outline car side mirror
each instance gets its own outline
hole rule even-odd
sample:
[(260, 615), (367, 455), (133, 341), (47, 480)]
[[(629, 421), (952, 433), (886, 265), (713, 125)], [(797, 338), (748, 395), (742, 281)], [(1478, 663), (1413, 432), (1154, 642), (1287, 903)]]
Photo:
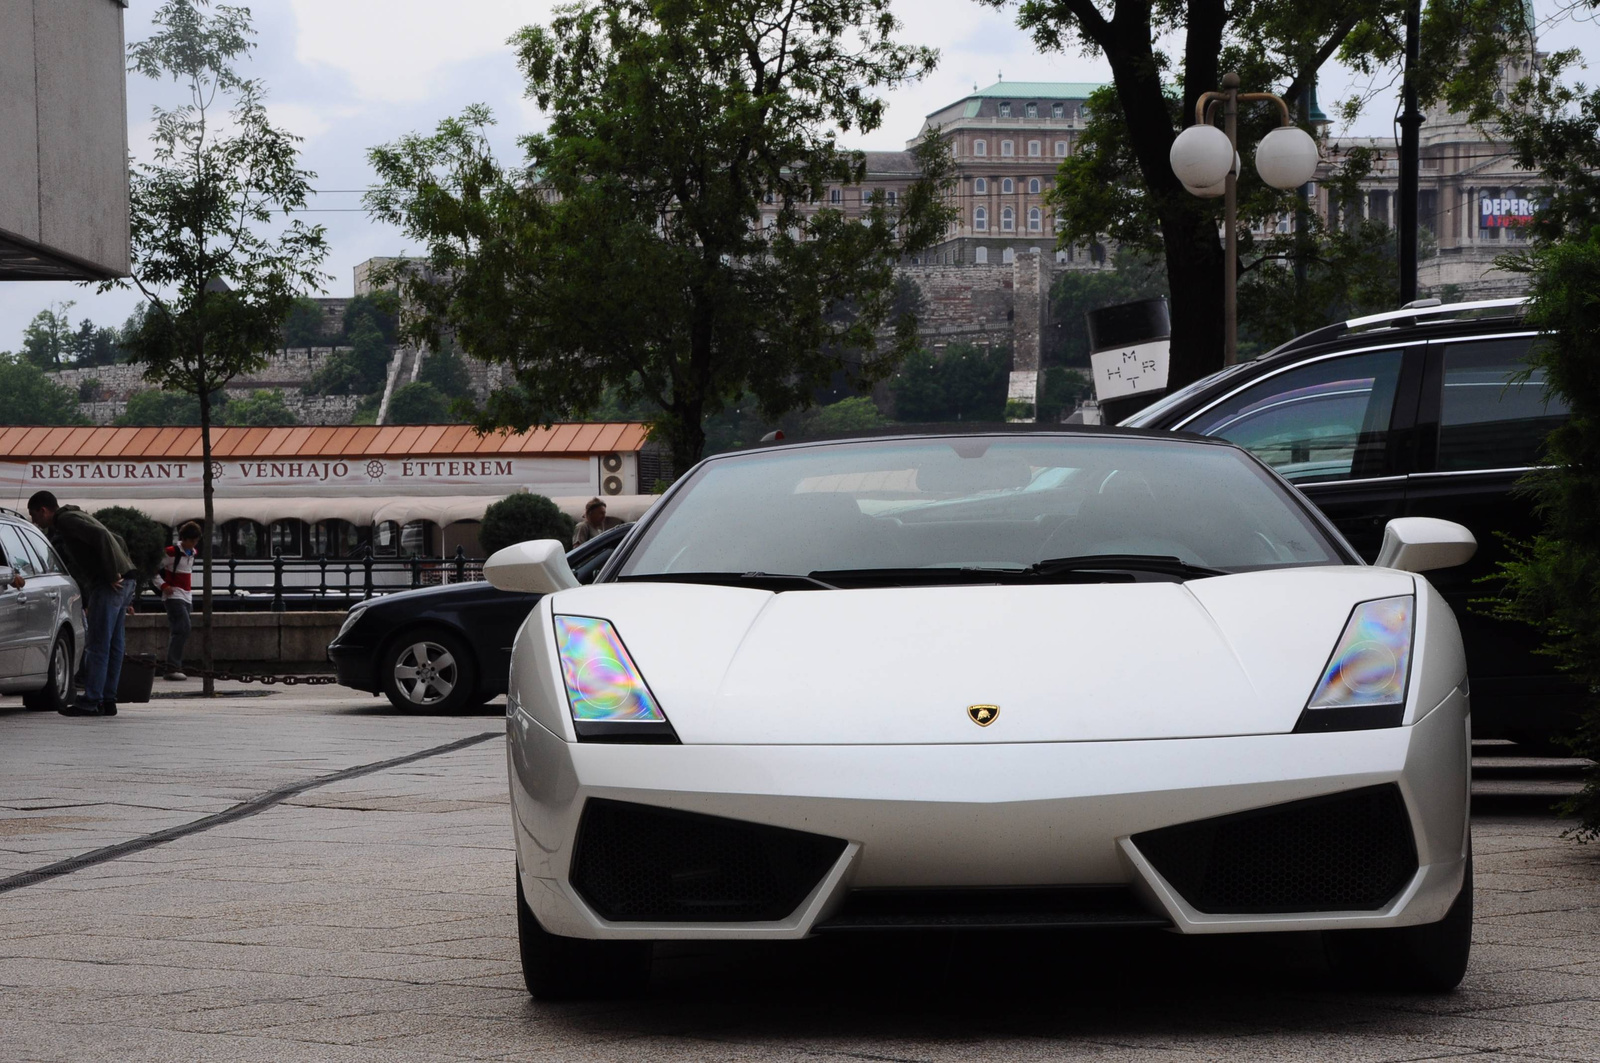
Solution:
[(1471, 531), (1460, 524), (1435, 518), (1419, 517), (1407, 517), (1390, 520), (1386, 526), (1376, 566), (1417, 573), (1458, 566), (1468, 561), (1477, 551), (1477, 542)]
[(484, 576), (493, 587), (502, 590), (529, 593), (549, 593), (578, 587), (579, 583), (566, 559), (566, 548), (559, 540), (543, 539), (520, 542), (495, 552), (484, 564)]

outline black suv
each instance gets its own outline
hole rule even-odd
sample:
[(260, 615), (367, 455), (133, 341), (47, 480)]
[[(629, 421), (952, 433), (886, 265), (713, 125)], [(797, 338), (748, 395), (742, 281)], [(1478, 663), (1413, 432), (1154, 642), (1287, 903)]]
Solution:
[(1494, 592), (1477, 581), (1508, 555), (1500, 533), (1527, 539), (1537, 528), (1530, 500), (1513, 490), (1518, 479), (1539, 462), (1543, 438), (1568, 415), (1563, 402), (1548, 393), (1541, 372), (1522, 378), (1536, 333), (1523, 322), (1521, 299), (1421, 306), (1337, 324), (1309, 333), (1253, 361), (1231, 366), (1164, 397), (1122, 421), (1124, 425), (1189, 431), (1227, 439), (1248, 449), (1301, 489), (1328, 516), (1369, 562), (1377, 555), (1386, 522), (1400, 516), (1431, 516), (1459, 522), (1475, 532), (1480, 549), (1470, 564), (1428, 575), (1456, 612), (1468, 655), (1476, 737), (1504, 737), (1540, 744), (1567, 728), (1580, 696), (1576, 687), (1554, 671), (1549, 657), (1534, 655), (1538, 632), (1521, 624), (1490, 619), (1468, 603)]

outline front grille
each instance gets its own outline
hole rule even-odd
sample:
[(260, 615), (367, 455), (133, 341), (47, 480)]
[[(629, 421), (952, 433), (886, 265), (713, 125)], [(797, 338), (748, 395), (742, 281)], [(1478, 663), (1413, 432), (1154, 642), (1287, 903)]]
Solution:
[(573, 887), (598, 914), (609, 921), (700, 922), (779, 920), (791, 915), (833, 865), (846, 846), (845, 840), (782, 828), (604, 799), (589, 799), (580, 822), (570, 876)]
[(1217, 914), (1377, 910), (1389, 903), (1414, 875), (1419, 863), (1404, 803), (1397, 785), (1386, 784), (1134, 834), (1132, 841), (1162, 876), (1198, 911)]
[(1047, 887), (888, 888), (852, 889), (837, 912), (813, 928), (818, 932), (866, 930), (987, 929), (1053, 929), (1107, 927), (1170, 927), (1170, 920), (1145, 908), (1127, 886), (1067, 886)]

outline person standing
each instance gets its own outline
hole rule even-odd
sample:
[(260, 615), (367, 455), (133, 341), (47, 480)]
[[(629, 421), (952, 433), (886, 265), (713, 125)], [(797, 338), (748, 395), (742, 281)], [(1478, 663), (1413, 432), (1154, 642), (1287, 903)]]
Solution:
[(191, 631), (192, 595), (192, 572), (202, 531), (200, 525), (191, 521), (179, 528), (179, 544), (167, 547), (157, 579), (169, 622), (170, 633), (164, 675), (167, 680), (182, 681), (188, 678), (183, 671), (184, 648)]
[(576, 547), (604, 531), (619, 526), (624, 522), (619, 518), (607, 517), (607, 504), (598, 497), (593, 497), (585, 506), (584, 519), (576, 524), (572, 545)]
[(59, 711), (66, 716), (116, 716), (116, 694), (123, 662), (126, 614), (137, 587), (137, 573), (122, 539), (78, 506), (60, 505), (51, 491), (38, 491), (27, 502), (30, 520), (48, 535), (84, 595), (87, 627), (84, 690), (75, 701)]

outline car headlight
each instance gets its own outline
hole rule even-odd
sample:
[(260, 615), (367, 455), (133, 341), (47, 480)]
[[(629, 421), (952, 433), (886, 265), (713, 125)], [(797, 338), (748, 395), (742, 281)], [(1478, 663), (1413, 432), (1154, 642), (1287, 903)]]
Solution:
[(572, 719), (579, 739), (587, 740), (677, 742), (677, 736), (615, 629), (607, 620), (587, 617), (556, 615), (554, 620), (558, 654)]
[(364, 604), (352, 607), (342, 624), (336, 636), (335, 641), (343, 637), (361, 618), (364, 614), (366, 607)]
[(1397, 726), (1403, 717), (1413, 640), (1415, 596), (1405, 595), (1357, 603), (1303, 712), (1295, 731), (1345, 730)]

